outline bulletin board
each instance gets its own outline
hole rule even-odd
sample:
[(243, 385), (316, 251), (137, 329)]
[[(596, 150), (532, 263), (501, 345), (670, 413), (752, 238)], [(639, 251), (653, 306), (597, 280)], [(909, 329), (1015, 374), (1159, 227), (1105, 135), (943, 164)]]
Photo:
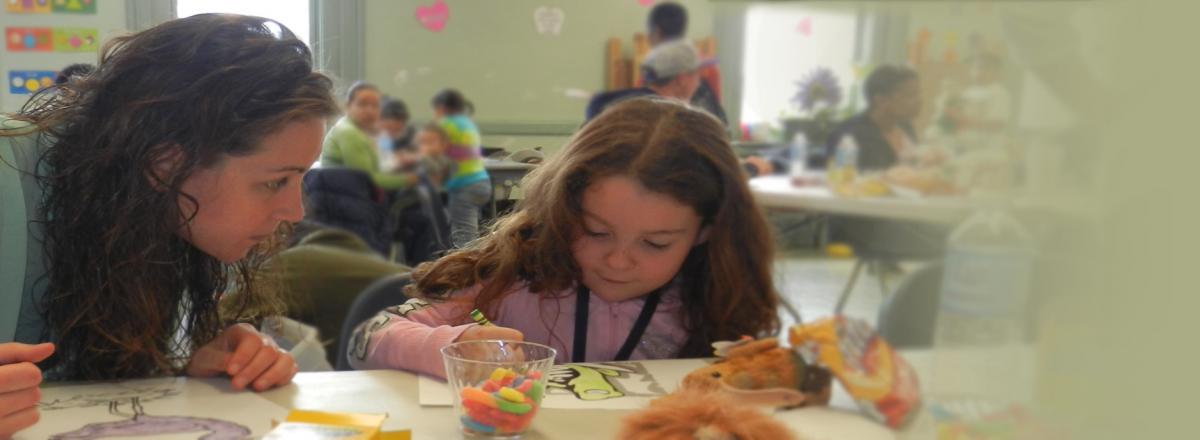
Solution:
[(108, 39), (125, 32), (126, 24), (125, 2), (118, 0), (1, 0), (5, 6), (0, 12), (0, 28), (5, 40), (0, 52), (0, 77), (6, 82), (0, 89), (0, 113), (17, 112), (34, 92), (53, 83), (57, 70), (74, 63), (97, 63), (100, 48)]

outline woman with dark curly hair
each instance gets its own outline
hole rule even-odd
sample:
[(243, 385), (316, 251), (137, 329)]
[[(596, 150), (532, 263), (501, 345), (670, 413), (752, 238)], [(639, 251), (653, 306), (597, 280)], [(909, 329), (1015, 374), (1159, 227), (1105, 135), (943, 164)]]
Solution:
[(0, 119), (0, 328), (0, 438), (35, 423), (40, 378), (76, 380), (115, 379), (177, 374), (196, 376), (229, 375), (234, 388), (262, 390), (288, 383), (297, 369), (293, 359), (247, 323), (279, 311), (279, 302), (257, 271), (289, 224), (301, 219), (300, 178), (319, 155), (325, 123), (337, 110), (329, 79), (313, 69), (311, 51), (284, 26), (264, 18), (206, 14), (172, 21), (139, 33), (117, 38), (106, 46), (96, 71), (35, 95), (20, 112)]

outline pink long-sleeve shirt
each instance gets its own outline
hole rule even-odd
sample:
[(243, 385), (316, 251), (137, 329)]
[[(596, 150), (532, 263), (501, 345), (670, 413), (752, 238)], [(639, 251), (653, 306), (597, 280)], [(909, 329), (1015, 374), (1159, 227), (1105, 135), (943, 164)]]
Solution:
[[(447, 300), (434, 301), (414, 298), (402, 305), (390, 307), (358, 327), (354, 335), (348, 355), (355, 369), (400, 369), (438, 377), (445, 375), (440, 349), (453, 342), (474, 323), (466, 315), (481, 284), (452, 294)], [(574, 287), (551, 296), (530, 293), (526, 284), (521, 283), (501, 299), (497, 315), (488, 317), (495, 325), (512, 328), (522, 332), (526, 341), (544, 344), (557, 350), (556, 363), (570, 362), (574, 333), (576, 296)], [(633, 327), (645, 301), (644, 297), (612, 303), (590, 293), (586, 360), (592, 362), (614, 360)], [(679, 289), (673, 286), (665, 290), (644, 334), (630, 356), (633, 360), (670, 358), (680, 351), (687, 338), (682, 322), (683, 311)]]

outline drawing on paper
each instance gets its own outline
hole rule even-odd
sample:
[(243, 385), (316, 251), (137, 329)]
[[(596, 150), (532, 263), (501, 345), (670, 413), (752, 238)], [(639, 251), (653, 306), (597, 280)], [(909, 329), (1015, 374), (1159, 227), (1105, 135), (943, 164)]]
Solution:
[(618, 363), (589, 363), (558, 365), (553, 368), (548, 376), (547, 395), (572, 394), (578, 399), (588, 401), (604, 400), (625, 397), (654, 397), (666, 395), (665, 389), (643, 364), (636, 362), (622, 362)]
[(52, 411), (76, 408), (86, 408), (109, 405), (111, 413), (112, 405), (130, 404), (134, 401), (147, 402), (169, 397), (180, 395), (182, 390), (168, 384), (142, 384), (136, 385), (114, 384), (115, 389), (85, 394), (80, 394), (67, 398), (57, 398), (52, 400), (39, 402), (39, 411)]
[[(89, 423), (76, 430), (53, 435), (51, 440), (90, 440), (120, 437), (196, 433), (200, 434), (199, 440), (224, 440), (243, 439), (249, 437), (253, 431), (243, 425), (219, 419), (184, 416), (160, 416), (146, 415), (138, 396), (109, 401), (109, 414), (128, 417), (124, 420), (109, 422)], [(128, 402), (130, 414), (123, 413), (121, 407)]]

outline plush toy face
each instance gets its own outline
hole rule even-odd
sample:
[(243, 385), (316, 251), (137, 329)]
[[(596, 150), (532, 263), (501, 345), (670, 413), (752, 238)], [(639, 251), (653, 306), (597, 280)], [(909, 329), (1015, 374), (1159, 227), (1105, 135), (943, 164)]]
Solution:
[[(725, 357), (708, 366), (689, 373), (683, 380), (683, 387), (704, 390), (721, 390), (743, 396), (747, 400), (754, 400), (778, 406), (795, 406), (800, 404), (823, 403), (828, 401), (830, 377), (824, 370), (806, 365), (798, 355), (786, 348), (780, 347), (774, 337), (760, 340), (739, 342), (722, 346), (717, 352)], [(775, 397), (767, 396), (766, 391), (772, 392)]]
[(799, 366), (795, 364), (790, 353), (784, 348), (777, 347), (770, 350), (750, 356), (731, 357), (720, 360), (709, 366), (692, 372), (684, 380), (685, 386), (695, 385), (705, 388), (711, 388), (718, 383), (723, 383), (733, 388), (749, 390), (782, 387), (795, 388), (794, 372)]

